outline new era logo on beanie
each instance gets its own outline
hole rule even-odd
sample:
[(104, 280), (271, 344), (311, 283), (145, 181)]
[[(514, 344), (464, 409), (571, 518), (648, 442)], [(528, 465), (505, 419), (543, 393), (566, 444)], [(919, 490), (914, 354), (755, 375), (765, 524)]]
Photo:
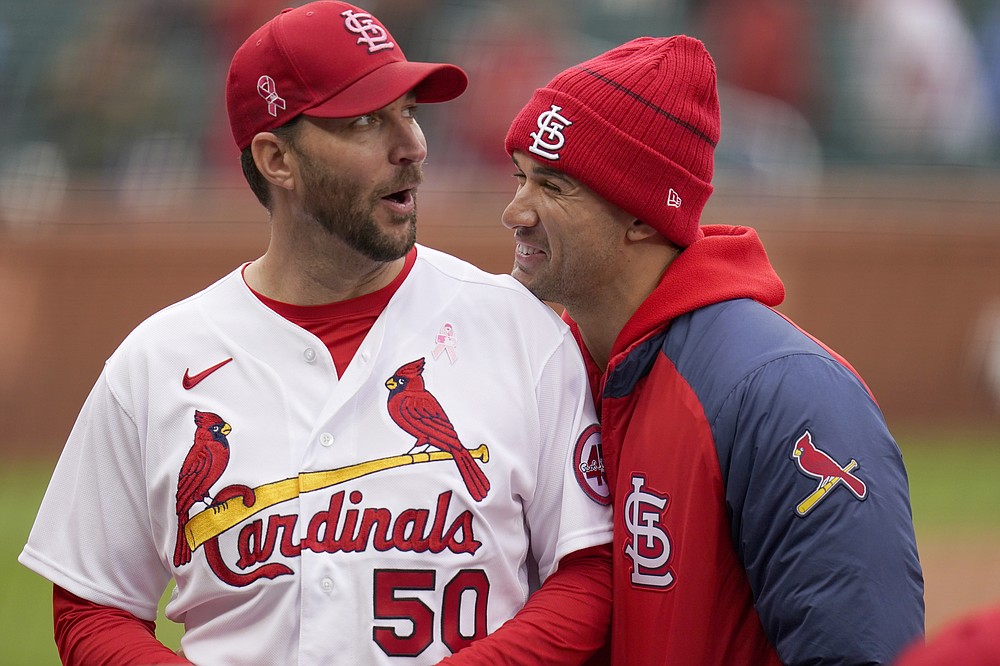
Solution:
[(714, 150), (720, 136), (721, 124), (714, 62), (701, 42), (685, 35), (666, 38), (640, 37), (556, 75), (544, 88), (538, 89), (513, 122), (505, 139), (508, 154), (519, 149), (580, 181), (607, 200), (652, 226), (678, 246), (685, 247), (701, 237), (699, 222), (701, 212), (713, 190)]
[(415, 91), (418, 103), (446, 102), (462, 94), (469, 83), (465, 72), (456, 65), (408, 61), (385, 27), (372, 15), (350, 4), (331, 0), (320, 0), (292, 9), (286, 9), (251, 35), (234, 55), (227, 78), (226, 101), (233, 136), (240, 150), (246, 148), (257, 133), (274, 129), (301, 115), (332, 118), (362, 115), (386, 106), (411, 90)]

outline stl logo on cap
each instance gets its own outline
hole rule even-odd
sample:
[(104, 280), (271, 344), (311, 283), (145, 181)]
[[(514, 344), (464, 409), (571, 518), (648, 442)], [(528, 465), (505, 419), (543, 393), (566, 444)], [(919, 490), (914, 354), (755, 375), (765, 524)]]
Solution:
[(558, 160), (560, 157), (557, 151), (563, 147), (565, 143), (564, 129), (573, 123), (559, 113), (563, 108), (553, 104), (549, 110), (543, 112), (538, 116), (537, 123), (539, 131), (530, 133), (530, 136), (534, 139), (534, 143), (529, 147), (529, 151), (550, 160)]
[(370, 14), (346, 10), (340, 14), (345, 17), (345, 26), (350, 32), (360, 35), (356, 44), (367, 44), (369, 53), (373, 53), (381, 50), (394, 48), (394, 43), (388, 40), (388, 34), (384, 28), (375, 22)]
[(264, 75), (259, 78), (257, 85), (258, 93), (264, 98), (268, 105), (268, 111), (272, 116), (277, 117), (277, 109), (285, 110), (286, 106), (285, 100), (277, 94), (275, 81), (270, 76)]

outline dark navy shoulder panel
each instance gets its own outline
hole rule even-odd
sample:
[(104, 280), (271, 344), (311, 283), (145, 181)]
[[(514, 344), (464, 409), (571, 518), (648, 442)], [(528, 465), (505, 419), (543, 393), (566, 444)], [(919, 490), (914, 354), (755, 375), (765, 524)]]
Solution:
[(835, 360), (825, 349), (784, 318), (769, 308), (749, 299), (739, 299), (710, 305), (675, 320), (662, 342), (662, 350), (699, 397), (709, 422), (714, 422), (731, 390), (764, 365), (782, 357), (799, 354), (818, 355), (830, 360)]
[(637, 383), (649, 373), (659, 353), (663, 353), (692, 387), (701, 400), (710, 421), (719, 410), (720, 402), (728, 392), (723, 384), (735, 385), (758, 368), (770, 361), (785, 355), (803, 353), (818, 354), (832, 359), (826, 350), (785, 319), (767, 307), (749, 299), (737, 299), (710, 305), (675, 319), (667, 330), (644, 341), (631, 351), (607, 378), (603, 394), (604, 398), (621, 398), (631, 393)]

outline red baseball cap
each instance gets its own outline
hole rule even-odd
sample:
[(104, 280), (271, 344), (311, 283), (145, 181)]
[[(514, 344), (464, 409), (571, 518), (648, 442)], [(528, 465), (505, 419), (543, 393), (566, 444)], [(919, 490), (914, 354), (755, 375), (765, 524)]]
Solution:
[(414, 89), (419, 103), (445, 102), (461, 95), (468, 85), (467, 74), (453, 64), (409, 62), (386, 28), (372, 15), (357, 7), (344, 2), (321, 0), (295, 8), (286, 9), (252, 34), (235, 53), (228, 74), (226, 89), (227, 108), (234, 140), (241, 150), (247, 147), (257, 133), (272, 130), (300, 115), (329, 118), (358, 116), (379, 109)]

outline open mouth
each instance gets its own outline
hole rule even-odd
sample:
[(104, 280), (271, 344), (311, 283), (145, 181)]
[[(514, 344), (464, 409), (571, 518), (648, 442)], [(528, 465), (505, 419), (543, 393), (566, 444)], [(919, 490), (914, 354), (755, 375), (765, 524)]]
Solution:
[(413, 199), (413, 193), (412, 189), (404, 189), (387, 195), (383, 198), (398, 204), (409, 204)]

